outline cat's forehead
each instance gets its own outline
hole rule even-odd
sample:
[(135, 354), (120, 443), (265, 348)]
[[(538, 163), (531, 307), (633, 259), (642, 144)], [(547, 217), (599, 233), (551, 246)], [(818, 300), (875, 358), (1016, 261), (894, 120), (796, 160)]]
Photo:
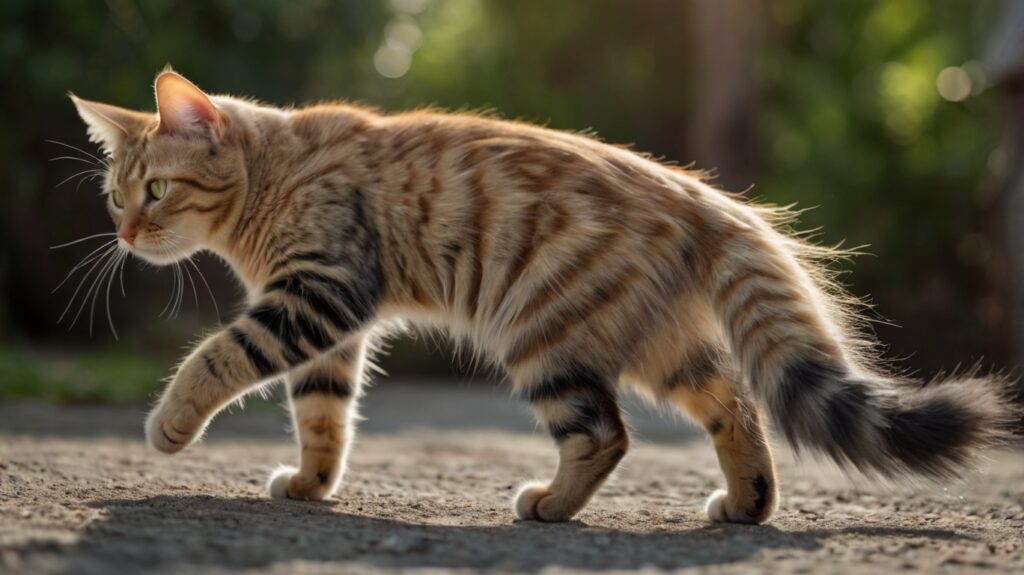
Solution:
[(111, 165), (110, 175), (112, 184), (122, 186), (133, 181), (143, 180), (154, 171), (179, 170), (195, 164), (200, 155), (195, 145), (182, 139), (148, 133), (138, 136), (126, 141), (114, 156)]
[(111, 175), (113, 180), (121, 185), (130, 179), (140, 179), (144, 177), (148, 167), (150, 155), (147, 151), (147, 139), (143, 136), (126, 141), (114, 156), (111, 166)]

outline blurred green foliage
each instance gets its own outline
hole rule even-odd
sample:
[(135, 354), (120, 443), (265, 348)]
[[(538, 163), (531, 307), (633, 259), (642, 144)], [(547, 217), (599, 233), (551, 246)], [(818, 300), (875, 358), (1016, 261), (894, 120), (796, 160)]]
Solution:
[[(757, 194), (778, 203), (796, 202), (803, 207), (816, 207), (802, 218), (804, 227), (821, 227), (825, 242), (845, 240), (848, 246), (863, 246), (872, 257), (859, 258), (849, 279), (858, 295), (871, 294), (879, 312), (904, 328), (878, 326), (885, 342), (892, 343), (898, 356), (915, 356), (909, 365), (929, 370), (984, 356), (988, 360), (1003, 360), (1006, 349), (1005, 265), (998, 226), (998, 178), (1004, 161), (996, 97), (981, 91), (986, 87), (985, 70), (980, 61), (999, 7), (993, 2), (936, 2), (912, 0), (888, 0), (884, 2), (786, 2), (773, 4), (776, 18), (786, 22), (787, 48), (765, 50), (762, 59), (766, 102), (758, 133), (765, 156), (765, 173), (754, 189)], [(936, 77), (946, 67), (961, 67), (972, 75), (972, 95), (961, 102), (945, 101), (936, 88)]]
[[(104, 327), (83, 345), (88, 329), (80, 325), (69, 333), (55, 324), (71, 292), (49, 293), (91, 244), (54, 252), (47, 246), (110, 228), (94, 184), (55, 186), (76, 171), (74, 162), (48, 162), (64, 151), (44, 140), (58, 140), (93, 151), (65, 93), (152, 110), (152, 78), (167, 63), (208, 91), (246, 95), (281, 105), (328, 99), (351, 99), (393, 110), (430, 105), (488, 110), (565, 129), (594, 129), (611, 142), (634, 142), (637, 148), (686, 165), (695, 156), (693, 127), (703, 112), (699, 91), (708, 72), (695, 65), (694, 53), (717, 50), (693, 30), (698, 3), (663, 0), (586, 0), (505, 2), (498, 0), (294, 0), (215, 0), (201, 3), (170, 0), (6, 0), (0, 4), (0, 141), (6, 199), (0, 241), (0, 397), (33, 393), (63, 398), (130, 397), (133, 389), (152, 389), (168, 364), (194, 333), (216, 321), (207, 302), (172, 323), (155, 319), (168, 289), (166, 272), (128, 269), (129, 298), (116, 300), (113, 316), (123, 337), (115, 344)], [(872, 294), (882, 314), (905, 328), (878, 327), (883, 340), (900, 356), (915, 354), (907, 365), (928, 371), (983, 355), (998, 361), (1005, 357), (1005, 273), (992, 213), (997, 209), (1001, 135), (996, 101), (984, 92), (984, 68), (978, 63), (998, 8), (991, 0), (882, 0), (876, 1), (750, 0), (759, 37), (749, 57), (755, 71), (745, 87), (757, 93), (750, 128), (736, 132), (737, 147), (751, 143), (756, 153), (740, 181), (753, 197), (811, 208), (802, 227), (822, 227), (821, 241), (872, 245), (849, 277), (856, 294)], [(447, 360), (404, 341), (385, 366), (390, 371), (444, 373)], [(950, 66), (969, 74), (972, 94), (963, 101), (945, 101), (936, 88), (936, 77)], [(217, 262), (202, 261), (223, 311), (239, 299), (237, 286)], [(43, 349), (61, 349), (74, 340), (79, 371), (36, 366)]]
[(144, 401), (154, 394), (167, 372), (167, 366), (154, 359), (110, 350), (87, 353), (29, 353), (0, 348), (0, 399), (31, 398), (67, 402), (108, 402), (123, 403)]

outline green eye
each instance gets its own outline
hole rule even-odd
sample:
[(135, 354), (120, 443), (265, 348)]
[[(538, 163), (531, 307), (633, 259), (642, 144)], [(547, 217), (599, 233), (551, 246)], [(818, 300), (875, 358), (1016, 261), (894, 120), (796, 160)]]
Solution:
[(118, 209), (122, 209), (124, 206), (124, 198), (120, 191), (114, 190), (110, 192), (113, 203)]
[(166, 195), (168, 187), (168, 181), (164, 179), (158, 179), (150, 182), (148, 186), (148, 192), (151, 198), (155, 200), (160, 200)]

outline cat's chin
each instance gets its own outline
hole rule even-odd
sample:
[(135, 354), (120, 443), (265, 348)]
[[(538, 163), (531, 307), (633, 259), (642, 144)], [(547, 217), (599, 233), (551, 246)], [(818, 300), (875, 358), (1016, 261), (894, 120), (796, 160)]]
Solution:
[(167, 266), (186, 259), (193, 255), (196, 250), (183, 250), (179, 249), (172, 251), (165, 249), (161, 249), (149, 248), (138, 244), (131, 248), (131, 254), (150, 264), (158, 266)]

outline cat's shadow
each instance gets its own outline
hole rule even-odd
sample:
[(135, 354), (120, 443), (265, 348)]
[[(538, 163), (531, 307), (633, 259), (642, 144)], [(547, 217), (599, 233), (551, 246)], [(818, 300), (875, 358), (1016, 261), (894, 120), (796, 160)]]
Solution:
[(492, 569), (527, 572), (553, 566), (594, 570), (620, 570), (646, 567), (674, 569), (741, 562), (766, 549), (816, 550), (832, 535), (852, 532), (871, 535), (955, 539), (964, 537), (952, 531), (880, 528), (854, 528), (784, 532), (770, 526), (712, 526), (643, 532), (621, 531), (574, 522), (559, 524), (516, 522), (498, 526), (460, 526), (415, 523), (368, 517), (344, 511), (339, 503), (276, 501), (258, 498), (220, 498), (192, 495), (163, 495), (144, 499), (115, 499), (92, 502), (90, 506), (102, 511), (102, 517), (93, 522), (78, 542), (64, 556), (69, 573), (84, 564), (108, 564), (128, 568), (192, 571), (201, 568), (260, 568), (276, 564), (345, 562), (347, 566), (362, 565), (390, 568), (406, 567)]

